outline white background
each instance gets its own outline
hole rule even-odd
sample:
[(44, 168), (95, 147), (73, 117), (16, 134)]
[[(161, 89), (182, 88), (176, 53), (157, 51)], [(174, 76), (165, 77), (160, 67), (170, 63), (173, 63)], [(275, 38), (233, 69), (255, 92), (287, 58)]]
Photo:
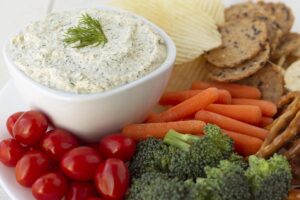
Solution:
[[(53, 11), (57, 11), (77, 7), (84, 5), (85, 7), (90, 6), (95, 6), (109, 0), (0, 0), (0, 48), (2, 49), (3, 44), (6, 39), (14, 32), (18, 31), (22, 27), (34, 20), (40, 19), (44, 16), (49, 12)], [(299, 7), (300, 5), (298, 0), (281, 0), (289, 5), (293, 10), (297, 20), (294, 27), (294, 31), (299, 32), (300, 28), (300, 11)], [(2, 54), (0, 54), (0, 92), (1, 89), (9, 79), (9, 76), (5, 67), (3, 59)], [(0, 188), (0, 200), (9, 200), (9, 198), (2, 188)], [(242, 1), (240, 0), (224, 0), (226, 4), (230, 4)], [(4, 121), (0, 121), (0, 123), (5, 123)], [(275, 1), (280, 1), (278, 0), (272, 0)]]

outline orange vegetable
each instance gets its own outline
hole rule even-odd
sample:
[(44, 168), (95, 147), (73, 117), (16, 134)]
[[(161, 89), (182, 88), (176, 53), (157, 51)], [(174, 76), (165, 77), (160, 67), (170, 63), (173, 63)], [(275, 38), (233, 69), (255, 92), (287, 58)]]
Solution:
[(157, 115), (150, 118), (149, 118), (148, 122), (164, 122), (175, 121), (183, 119), (189, 116), (206, 107), (210, 104), (216, 101), (219, 97), (219, 93), (217, 89), (215, 88), (209, 88), (205, 90), (190, 98), (163, 112)]
[(255, 105), (260, 107), (263, 115), (269, 117), (273, 117), (277, 112), (277, 107), (274, 103), (267, 101), (263, 100), (247, 99), (243, 99), (236, 98), (232, 99), (232, 104), (239, 105)]
[(242, 105), (228, 105), (216, 104), (212, 104), (208, 106), (204, 109), (206, 110), (223, 115), (234, 119), (252, 124), (258, 124), (261, 122), (262, 118), (262, 114), (261, 110), (258, 106)]
[(261, 139), (238, 133), (226, 130), (223, 130), (224, 134), (228, 135), (228, 136), (234, 140), (234, 142), (235, 150), (240, 154), (244, 156), (249, 156), (255, 154), (260, 148), (263, 142)]
[(187, 121), (167, 122), (159, 123), (155, 123), (135, 124), (129, 125), (124, 127), (122, 131), (123, 134), (133, 139), (138, 141), (143, 140), (149, 137), (162, 138), (164, 137), (167, 132), (171, 129), (181, 133), (186, 133), (198, 135), (201, 135), (205, 124), (204, 122), (197, 120), (191, 120)]
[(268, 131), (262, 128), (239, 121), (222, 115), (207, 111), (203, 110), (197, 112), (195, 116), (196, 119), (209, 123), (215, 124), (219, 126), (224, 129), (236, 132), (254, 137), (260, 138), (260, 139), (264, 140), (268, 134)]
[(262, 119), (260, 123), (260, 127), (266, 127), (271, 124), (274, 120), (273, 118), (267, 117), (262, 117)]
[(300, 200), (300, 190), (298, 189), (292, 189), (294, 190), (290, 190), (289, 193), (288, 200)]
[(197, 81), (192, 84), (192, 89), (205, 89), (211, 87), (215, 87), (219, 89), (223, 89), (229, 91), (229, 92), (233, 98), (246, 98), (257, 99), (261, 98), (261, 93), (257, 88), (243, 85), (229, 83), (225, 83), (209, 82), (211, 83), (201, 81)]
[[(159, 102), (162, 105), (175, 105), (184, 101), (198, 94), (204, 90), (186, 90), (184, 91), (168, 92), (164, 94), (161, 98)], [(232, 99), (230, 93), (226, 90), (219, 90), (219, 97), (216, 101), (217, 103), (224, 104), (230, 104)]]

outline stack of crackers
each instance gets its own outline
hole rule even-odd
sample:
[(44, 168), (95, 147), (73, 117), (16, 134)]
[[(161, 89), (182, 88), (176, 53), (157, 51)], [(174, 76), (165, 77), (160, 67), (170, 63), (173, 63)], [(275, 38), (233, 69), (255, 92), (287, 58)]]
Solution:
[[(295, 51), (295, 46), (300, 46), (300, 38), (298, 34), (290, 33), (292, 27), (294, 22), (294, 17), (290, 9), (284, 3), (272, 3), (260, 2), (256, 3), (250, 2), (245, 3), (236, 4), (226, 9), (225, 14), (226, 23), (220, 27), (223, 42), (222, 46), (208, 52), (205, 56), (209, 64), (209, 68), (211, 69), (210, 78), (215, 81), (224, 82), (237, 82), (258, 87), (262, 92), (264, 99), (277, 102), (284, 93), (284, 81), (282, 68), (276, 64), (285, 56), (289, 55)], [(298, 43), (294, 45), (294, 41)], [(281, 65), (284, 63), (278, 63)]]

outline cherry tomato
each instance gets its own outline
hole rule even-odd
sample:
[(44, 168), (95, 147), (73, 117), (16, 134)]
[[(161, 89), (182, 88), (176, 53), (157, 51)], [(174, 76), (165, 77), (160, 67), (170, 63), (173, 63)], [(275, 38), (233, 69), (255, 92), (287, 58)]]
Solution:
[(17, 163), (15, 171), (16, 179), (19, 183), (20, 184), (26, 187), (31, 187), (34, 182), (40, 177), (49, 171), (49, 162), (47, 156), (42, 152), (35, 150), (31, 150), (22, 157)]
[(90, 197), (85, 200), (105, 200), (103, 198), (95, 197)]
[(41, 113), (37, 111), (28, 111), (21, 115), (17, 121), (15, 123), (13, 130), (13, 134), (16, 140), (23, 144), (28, 145), (33, 145), (39, 141), (44, 133), (46, 132), (48, 125), (48, 123), (46, 117)]
[(99, 149), (102, 156), (106, 158), (117, 158), (122, 160), (126, 162), (130, 160), (134, 154), (135, 153), (136, 145), (134, 141), (132, 139), (120, 134), (117, 134), (113, 135), (109, 135), (100, 140), (99, 147)]
[(52, 130), (46, 133), (41, 142), (41, 148), (52, 160), (56, 161), (60, 161), (63, 155), (68, 151), (78, 146), (78, 142), (76, 138), (72, 135), (66, 131), (60, 130), (56, 129), (58, 130)]
[(61, 200), (62, 198), (65, 194), (68, 186), (66, 178), (61, 174), (59, 173), (49, 173), (42, 176), (36, 180), (32, 186), (32, 193), (34, 197), (38, 200)]
[(121, 160), (113, 158), (111, 158), (100, 164), (96, 174), (95, 177), (96, 188), (97, 188), (99, 193), (106, 199), (111, 200), (118, 200), (122, 199), (125, 195), (129, 185), (129, 172), (127, 167), (125, 163)]
[(85, 182), (73, 182), (70, 186), (67, 193), (65, 197), (65, 200), (84, 200), (88, 198), (88, 197), (95, 196), (97, 195), (97, 191), (94, 184), (93, 183)]
[(21, 145), (14, 139), (6, 139), (0, 142), (0, 161), (7, 166), (12, 167), (14, 167), (17, 163), (23, 156), (26, 153), (27, 149)]
[(64, 155), (61, 161), (61, 168), (66, 175), (71, 178), (75, 180), (84, 181), (92, 180), (93, 179), (96, 172), (98, 166), (102, 160), (102, 159), (99, 153), (94, 149), (90, 147), (78, 147), (71, 150)]
[(11, 136), (13, 136), (13, 128), (15, 123), (18, 119), (24, 112), (17, 112), (13, 114), (7, 119), (6, 125), (7, 129)]

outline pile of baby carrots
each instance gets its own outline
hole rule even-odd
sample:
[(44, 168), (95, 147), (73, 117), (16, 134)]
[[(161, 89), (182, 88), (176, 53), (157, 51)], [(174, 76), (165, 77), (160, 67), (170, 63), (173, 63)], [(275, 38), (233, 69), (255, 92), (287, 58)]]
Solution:
[(277, 108), (275, 104), (269, 101), (261, 100), (261, 93), (257, 88), (248, 86), (229, 83), (222, 83), (197, 81), (193, 83), (190, 90), (171, 92), (165, 93), (160, 100), (160, 104), (166, 106), (172, 106), (164, 112), (150, 114), (146, 122), (141, 124), (132, 124), (123, 128), (123, 134), (136, 140), (143, 140), (149, 137), (163, 138), (170, 129), (183, 133), (187, 133), (197, 135), (203, 135), (203, 126), (207, 123), (215, 124), (222, 128), (224, 133), (234, 140), (236, 151), (245, 156), (255, 154), (261, 146), (269, 131), (263, 128), (273, 122), (273, 116), (277, 113)]

